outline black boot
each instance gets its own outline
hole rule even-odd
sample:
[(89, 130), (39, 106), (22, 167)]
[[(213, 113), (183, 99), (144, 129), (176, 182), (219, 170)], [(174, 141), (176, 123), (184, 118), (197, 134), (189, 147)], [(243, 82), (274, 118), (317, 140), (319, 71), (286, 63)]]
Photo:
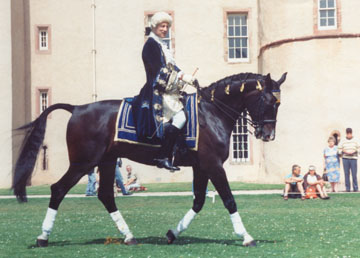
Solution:
[(180, 168), (173, 166), (172, 161), (174, 147), (178, 136), (181, 130), (171, 124), (166, 127), (163, 141), (159, 153), (159, 158), (155, 159), (157, 167), (160, 168), (165, 168), (171, 171), (172, 172), (180, 170)]

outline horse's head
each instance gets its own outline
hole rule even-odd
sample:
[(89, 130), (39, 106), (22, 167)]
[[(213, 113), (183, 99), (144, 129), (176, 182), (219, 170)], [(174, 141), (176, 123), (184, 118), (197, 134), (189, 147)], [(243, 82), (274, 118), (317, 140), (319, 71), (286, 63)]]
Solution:
[(275, 139), (275, 132), (277, 112), (280, 104), (280, 85), (285, 81), (287, 73), (284, 73), (281, 78), (277, 81), (272, 80), (269, 73), (264, 79), (261, 84), (258, 80), (256, 90), (248, 93), (245, 99), (247, 109), (252, 119), (255, 129), (255, 135), (257, 139), (261, 139), (264, 141), (271, 141)]

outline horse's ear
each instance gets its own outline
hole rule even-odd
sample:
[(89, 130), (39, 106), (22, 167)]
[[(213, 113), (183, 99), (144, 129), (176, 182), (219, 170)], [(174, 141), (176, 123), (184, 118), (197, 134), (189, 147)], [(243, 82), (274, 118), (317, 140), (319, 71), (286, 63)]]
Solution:
[(286, 80), (287, 72), (285, 72), (282, 76), (282, 77), (277, 81), (279, 88), (281, 84)]
[(270, 74), (271, 73), (268, 73), (265, 78), (265, 84), (266, 90), (270, 92), (271, 90), (272, 92), (272, 80)]

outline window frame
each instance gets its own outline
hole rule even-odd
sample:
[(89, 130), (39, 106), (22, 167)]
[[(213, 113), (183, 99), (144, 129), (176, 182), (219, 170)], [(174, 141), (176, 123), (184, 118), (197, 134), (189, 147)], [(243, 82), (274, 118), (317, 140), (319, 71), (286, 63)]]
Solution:
[[(318, 12), (317, 10), (318, 28), (320, 30), (332, 30), (337, 29), (337, 23), (338, 25), (337, 18), (337, 2), (336, 0), (332, 0), (334, 1), (334, 7), (330, 8), (329, 7), (321, 8), (320, 6), (320, 2), (322, 1), (326, 1), (326, 5), (328, 5), (329, 0), (317, 0), (317, 6)], [(327, 15), (328, 15), (329, 10), (330, 11), (333, 10), (334, 12), (334, 25), (330, 26), (329, 25), (323, 26), (321, 26), (321, 22), (322, 18), (320, 14), (322, 10), (323, 11), (326, 11)], [(327, 24), (329, 20), (329, 16), (327, 16), (326, 16), (326, 20)]]
[(320, 1), (318, 0), (313, 0), (313, 29), (314, 35), (333, 35), (338, 34), (342, 32), (342, 23), (341, 4), (341, 0), (334, 0), (336, 8), (335, 10), (336, 22), (336, 26), (328, 27), (320, 27), (320, 9), (319, 11)]
[[(240, 13), (227, 13), (226, 22), (226, 27), (227, 47), (227, 59), (229, 63), (249, 62), (250, 58), (249, 57), (250, 52), (249, 43), (249, 36), (248, 21), (248, 17), (247, 13), (242, 12)], [(240, 46), (238, 47), (237, 48), (235, 44), (233, 48), (235, 56), (236, 49), (240, 48), (240, 54), (242, 53), (242, 49), (245, 48), (247, 49), (247, 57), (245, 58), (242, 57), (238, 58), (231, 58), (230, 55), (230, 46), (229, 40), (233, 38), (236, 42), (236, 39), (240, 39)], [(235, 24), (229, 25), (229, 17), (236, 17), (234, 16), (239, 16), (240, 20), (240, 24), (239, 25)], [(230, 36), (229, 33), (229, 28), (231, 25), (236, 32), (236, 27), (240, 27), (239, 31), (240, 35), (236, 35)], [(241, 27), (244, 27), (241, 17), (242, 17), (245, 16), (246, 22), (245, 26), (246, 26), (246, 34), (245, 36), (241, 35), (242, 31)], [(243, 39), (247, 39), (246, 40), (247, 47), (243, 47), (241, 43)], [(234, 34), (236, 34), (235, 31)]]

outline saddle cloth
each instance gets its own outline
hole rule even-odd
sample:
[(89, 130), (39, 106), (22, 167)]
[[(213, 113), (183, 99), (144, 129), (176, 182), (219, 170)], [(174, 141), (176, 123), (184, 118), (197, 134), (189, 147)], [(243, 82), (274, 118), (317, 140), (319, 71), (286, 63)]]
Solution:
[[(117, 117), (115, 138), (114, 141), (126, 142), (128, 143), (159, 147), (160, 145), (142, 142), (139, 141), (137, 136), (132, 113), (132, 103), (133, 98), (126, 98), (121, 103)], [(187, 147), (192, 150), (197, 150), (198, 144), (198, 136), (199, 132), (198, 115), (197, 94), (196, 93), (192, 94), (187, 94), (186, 99), (185, 109), (187, 113), (188, 120), (185, 126), (185, 139)]]

